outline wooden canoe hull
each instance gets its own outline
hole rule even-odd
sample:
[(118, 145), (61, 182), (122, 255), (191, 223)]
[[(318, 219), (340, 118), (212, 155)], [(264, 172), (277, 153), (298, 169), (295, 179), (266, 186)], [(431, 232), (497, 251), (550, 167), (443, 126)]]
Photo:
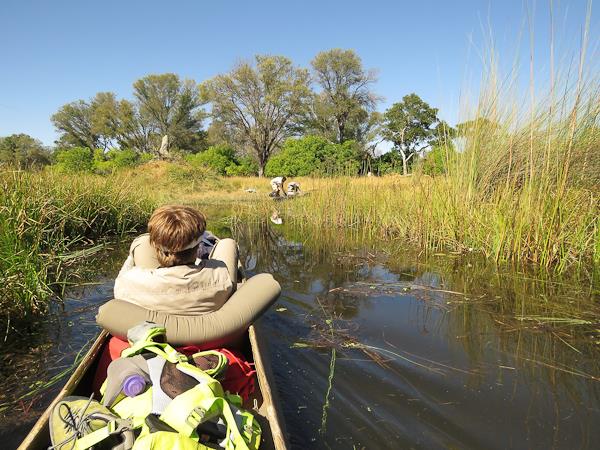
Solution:
[[(263, 431), (261, 449), (286, 450), (287, 446), (282, 418), (278, 406), (278, 399), (272, 382), (273, 378), (270, 364), (259, 330), (253, 324), (247, 332), (247, 342), (251, 351), (247, 356), (253, 359), (257, 373), (258, 385), (251, 401), (254, 406), (253, 412), (261, 424)], [(55, 405), (65, 397), (72, 395), (82, 395), (88, 397), (91, 393), (91, 383), (101, 354), (110, 337), (109, 333), (103, 330), (96, 339), (74, 372), (22, 442), (17, 450), (45, 450), (51, 445), (48, 426), (51, 413)]]

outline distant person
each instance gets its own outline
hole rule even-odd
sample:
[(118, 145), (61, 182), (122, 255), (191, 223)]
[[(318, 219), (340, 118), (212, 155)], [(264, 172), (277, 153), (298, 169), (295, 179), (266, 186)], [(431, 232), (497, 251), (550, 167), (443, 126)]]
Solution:
[(290, 182), (287, 187), (287, 195), (289, 196), (293, 196), (301, 194), (300, 188), (300, 184), (297, 182)]
[(272, 191), (270, 194), (271, 197), (287, 196), (286, 195), (284, 188), (284, 184), (286, 180), (286, 176), (281, 176), (283, 177), (278, 177), (274, 178), (270, 181), (271, 185)]

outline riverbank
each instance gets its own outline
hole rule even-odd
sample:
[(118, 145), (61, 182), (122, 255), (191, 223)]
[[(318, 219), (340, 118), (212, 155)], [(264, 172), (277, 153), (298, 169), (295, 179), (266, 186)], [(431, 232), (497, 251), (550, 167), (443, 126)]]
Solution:
[(521, 169), (501, 179), (490, 174), (494, 168), (482, 167), (484, 160), (478, 163), (478, 174), (472, 174), (464, 164), (472, 164), (469, 153), (447, 164), (452, 168), (449, 173), (434, 177), (416, 173), (410, 176), (354, 177), (344, 176), (325, 178), (298, 177), (292, 180), (300, 182), (303, 192), (311, 194), (290, 201), (274, 202), (268, 197), (270, 187), (268, 179), (256, 177), (222, 177), (179, 163), (155, 161), (105, 177), (117, 184), (125, 183), (138, 192), (142, 192), (156, 204), (179, 203), (193, 205), (208, 212), (209, 222), (212, 210), (229, 209), (234, 220), (265, 220), (276, 210), (288, 221), (300, 228), (305, 235), (335, 235), (338, 230), (351, 231), (355, 239), (403, 242), (430, 252), (478, 253), (497, 262), (531, 266), (558, 272), (575, 269), (593, 273), (600, 262), (600, 208), (598, 186), (590, 176), (584, 184), (580, 180), (596, 166), (588, 162), (586, 170), (578, 169), (575, 177), (570, 177), (564, 182), (554, 171), (540, 174), (531, 180), (523, 179)]

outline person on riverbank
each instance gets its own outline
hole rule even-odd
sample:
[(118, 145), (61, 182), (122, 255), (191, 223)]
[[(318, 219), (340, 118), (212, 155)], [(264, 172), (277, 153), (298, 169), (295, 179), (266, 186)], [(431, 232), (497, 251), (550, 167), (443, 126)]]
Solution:
[(273, 178), (270, 182), (272, 190), (270, 194), (271, 198), (272, 197), (286, 196), (287, 195), (284, 189), (284, 184), (286, 180), (286, 176), (280, 176), (282, 177), (277, 177)]

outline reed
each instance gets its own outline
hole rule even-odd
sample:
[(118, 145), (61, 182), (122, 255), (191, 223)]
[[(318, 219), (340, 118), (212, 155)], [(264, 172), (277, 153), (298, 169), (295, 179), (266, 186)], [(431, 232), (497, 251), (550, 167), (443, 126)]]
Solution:
[(8, 330), (11, 320), (22, 320), (33, 314), (38, 314), (47, 311), (50, 299), (63, 291), (65, 286), (72, 283), (79, 273), (85, 260), (98, 248), (97, 243), (104, 241), (111, 236), (121, 236), (143, 226), (153, 207), (152, 203), (121, 178), (104, 178), (92, 175), (66, 176), (50, 172), (32, 173), (3, 170), (0, 174), (0, 318)]
[[(466, 120), (458, 136), (446, 142), (446, 174), (432, 178), (415, 171), (411, 177), (392, 176), (367, 178), (347, 177), (312, 180), (312, 192), (303, 199), (278, 203), (276, 207), (284, 219), (309, 233), (317, 234), (324, 229), (349, 229), (359, 238), (404, 241), (430, 251), (479, 252), (499, 262), (524, 263), (562, 272), (571, 267), (597, 268), (600, 258), (600, 74), (586, 69), (586, 27), (579, 56), (574, 64), (560, 70), (551, 65), (550, 72), (541, 74), (541, 78), (550, 80), (547, 89), (535, 85), (532, 74), (528, 95), (522, 93), (523, 80), (518, 80), (516, 67), (504, 78), (497, 67), (497, 56), (491, 50), (489, 67), (483, 75), (479, 97), (474, 107), (464, 107)], [(262, 214), (270, 207), (264, 206), (253, 210)]]
[(392, 177), (373, 179), (341, 178), (319, 181), (311, 195), (301, 199), (253, 208), (252, 212), (266, 213), (269, 207), (276, 208), (285, 219), (308, 234), (319, 234), (316, 230), (333, 229), (351, 230), (357, 239), (409, 242), (430, 251), (479, 252), (499, 262), (525, 262), (548, 268), (553, 267), (561, 271), (573, 265), (597, 264), (599, 256), (599, 218), (598, 195), (593, 190), (570, 186), (559, 192), (543, 183), (533, 183), (510, 190), (489, 186), (468, 191), (464, 188), (462, 176), (448, 176), (434, 179), (416, 176), (411, 179)]

